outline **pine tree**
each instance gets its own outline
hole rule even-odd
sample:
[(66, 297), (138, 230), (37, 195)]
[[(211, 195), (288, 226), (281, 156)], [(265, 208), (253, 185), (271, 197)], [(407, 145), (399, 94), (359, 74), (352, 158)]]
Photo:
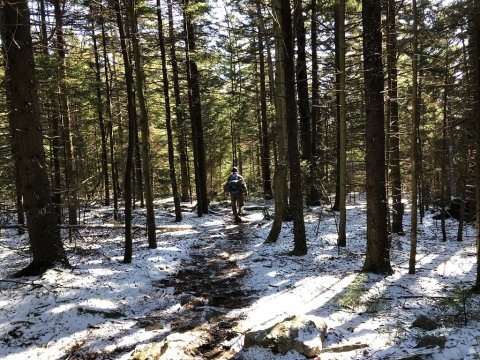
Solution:
[(24, 269), (18, 272), (15, 276), (25, 276), (38, 275), (58, 263), (69, 265), (60, 239), (57, 230), (57, 221), (52, 204), (50, 187), (48, 180), (40, 119), (39, 102), (35, 73), (35, 66), (30, 29), (31, 24), (27, 0), (23, 1), (2, 1), (0, 9), (0, 19), (4, 20), (0, 25), (1, 34), (6, 56), (6, 86), (9, 111), (8, 117), (13, 144), (14, 160), (18, 167), (18, 178), (24, 203), (30, 245), (33, 257), (32, 262)]
[(385, 165), (385, 148), (384, 109), (383, 88), (384, 84), (382, 60), (381, 8), (380, 1), (371, 0), (362, 0), (363, 45), (364, 65), (366, 122), (365, 131), (366, 153), (366, 182), (367, 204), (367, 251), (363, 271), (391, 274), (392, 270), (390, 263), (390, 246), (387, 227), (387, 218), (388, 214), (386, 196)]

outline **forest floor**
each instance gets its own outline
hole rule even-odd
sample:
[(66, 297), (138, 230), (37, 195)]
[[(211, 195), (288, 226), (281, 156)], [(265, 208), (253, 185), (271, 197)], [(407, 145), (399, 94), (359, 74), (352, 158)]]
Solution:
[[(476, 262), (474, 228), (470, 225), (465, 226), (463, 242), (456, 242), (457, 221), (447, 219), (448, 242), (441, 242), (440, 224), (427, 215), (419, 226), (418, 237), (417, 273), (408, 275), (409, 236), (393, 236), (391, 257), (394, 274), (388, 277), (357, 272), (362, 268), (365, 254), (366, 211), (364, 197), (350, 197), (347, 216), (347, 248), (336, 247), (336, 214), (320, 206), (305, 210), (305, 220), (309, 251), (306, 256), (294, 257), (287, 255), (293, 248), (292, 223), (285, 223), (276, 244), (264, 244), (272, 223), (268, 216), (273, 210), (273, 203), (259, 200), (249, 200), (242, 224), (234, 224), (228, 203), (221, 202), (212, 206), (212, 213), (199, 218), (193, 211), (184, 211), (182, 223), (174, 223), (171, 199), (156, 202), (157, 249), (149, 249), (144, 229), (145, 210), (137, 208), (135, 214), (134, 255), (132, 264), (123, 264), (123, 230), (107, 227), (113, 224), (111, 208), (90, 206), (82, 210), (81, 222), (86, 227), (63, 236), (72, 269), (53, 269), (38, 277), (13, 279), (9, 276), (29, 263), (28, 238), (11, 230), (0, 231), (0, 359), (140, 359), (162, 353), (161, 359), (179, 359), (298, 360), (306, 358), (293, 350), (285, 354), (277, 354), (260, 347), (242, 347), (246, 331), (268, 327), (292, 315), (301, 315), (326, 322), (329, 331), (324, 346), (343, 350), (342, 352), (321, 354), (321, 359), (480, 359), (480, 297), (467, 291), (475, 282)], [(412, 323), (422, 313), (442, 325), (431, 332), (412, 327)], [(418, 346), (427, 334), (447, 340), (443, 346)], [(407, 207), (404, 228), (408, 235), (409, 220)]]

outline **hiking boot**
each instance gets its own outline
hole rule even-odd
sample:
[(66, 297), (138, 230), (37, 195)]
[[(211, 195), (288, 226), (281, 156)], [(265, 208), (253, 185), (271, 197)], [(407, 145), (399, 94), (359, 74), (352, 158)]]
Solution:
[(237, 216), (236, 218), (235, 216), (234, 222), (237, 223), (241, 223), (242, 222), (241, 218)]

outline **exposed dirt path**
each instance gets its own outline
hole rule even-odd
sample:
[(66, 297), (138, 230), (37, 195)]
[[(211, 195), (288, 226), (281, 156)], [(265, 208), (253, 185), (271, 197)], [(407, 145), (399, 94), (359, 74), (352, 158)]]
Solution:
[(243, 224), (234, 225), (233, 220), (226, 214), (226, 210), (222, 209), (218, 216), (224, 216), (227, 223), (209, 230), (201, 235), (198, 241), (191, 250), (189, 258), (182, 263), (180, 271), (172, 277), (159, 282), (158, 286), (174, 287), (174, 295), (180, 299), (181, 308), (167, 319), (171, 328), (171, 333), (193, 332), (195, 340), (185, 346), (181, 345), (185, 354), (190, 357), (200, 359), (228, 358), (228, 354), (231, 347), (230, 341), (239, 335), (234, 331), (235, 325), (243, 318), (241, 309), (246, 307), (255, 299), (251, 290), (244, 289), (242, 280), (249, 270), (238, 265), (237, 260), (245, 254), (252, 225), (246, 218)]

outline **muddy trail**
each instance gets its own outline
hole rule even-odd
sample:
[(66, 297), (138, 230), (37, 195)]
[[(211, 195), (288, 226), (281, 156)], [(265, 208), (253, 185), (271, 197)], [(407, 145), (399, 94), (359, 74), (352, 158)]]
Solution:
[(196, 244), (192, 247), (189, 258), (183, 261), (177, 274), (169, 278), (159, 281), (157, 285), (163, 287), (173, 287), (175, 297), (180, 299), (181, 308), (166, 319), (171, 327), (171, 333), (178, 333), (191, 332), (195, 333), (195, 340), (183, 347), (182, 351), (189, 357), (196, 359), (207, 359), (230, 358), (229, 354), (232, 343), (239, 335), (234, 329), (242, 317), (241, 309), (250, 305), (255, 299), (254, 292), (243, 287), (243, 278), (248, 274), (248, 269), (238, 265), (237, 260), (241, 258), (246, 251), (252, 231), (253, 224), (249, 223), (247, 217), (242, 224), (234, 224), (227, 211), (223, 210), (219, 215), (225, 218), (225, 224), (216, 227), (201, 234)]

